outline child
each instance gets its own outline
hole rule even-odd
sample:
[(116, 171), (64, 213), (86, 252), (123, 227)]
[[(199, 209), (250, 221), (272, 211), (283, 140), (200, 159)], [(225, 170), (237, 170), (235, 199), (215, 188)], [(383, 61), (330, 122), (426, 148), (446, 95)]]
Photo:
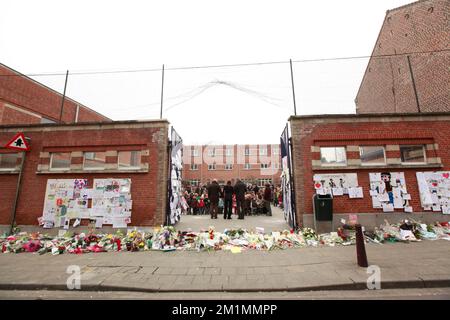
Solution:
[(205, 204), (203, 195), (200, 197), (199, 198), (198, 202), (199, 214), (203, 215), (205, 211)]

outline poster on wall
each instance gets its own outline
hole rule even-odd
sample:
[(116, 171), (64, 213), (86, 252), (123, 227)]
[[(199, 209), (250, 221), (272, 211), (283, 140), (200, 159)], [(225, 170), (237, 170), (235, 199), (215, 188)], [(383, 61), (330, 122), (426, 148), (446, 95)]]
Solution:
[(369, 173), (370, 189), (369, 193), (372, 198), (372, 204), (373, 208), (381, 209), (385, 212), (393, 212), (397, 209), (401, 209), (408, 213), (412, 212), (412, 206), (410, 205), (411, 195), (407, 192), (406, 183), (404, 172), (380, 172), (376, 173)]
[(358, 184), (358, 179), (356, 173), (335, 173), (331, 174), (315, 174), (313, 177), (316, 194), (324, 195), (329, 194), (329, 195), (338, 196), (349, 195), (349, 198), (363, 198), (363, 192), (362, 188)]
[(44, 204), (43, 216), (38, 222), (46, 228), (59, 227), (65, 224), (65, 220), (70, 218), (72, 216), (80, 216), (84, 214), (87, 209), (87, 201), (85, 203), (78, 198), (81, 192), (87, 185), (87, 179), (48, 179), (47, 182)]
[(182, 167), (183, 169), (182, 154), (183, 142), (181, 138), (172, 126), (171, 131), (171, 167), (170, 174), (169, 199), (169, 212), (167, 218), (167, 224), (174, 225), (181, 219), (182, 203), (181, 197), (182, 191)]
[(132, 207), (131, 190), (131, 179), (127, 178), (123, 179), (108, 178), (106, 179), (94, 179), (93, 186), (91, 193), (92, 204), (91, 213), (91, 218), (103, 218), (102, 224), (112, 224), (112, 228), (125, 228), (131, 221), (131, 211)]
[(436, 172), (417, 172), (416, 175), (418, 183), (420, 196), (421, 204), (424, 210), (430, 211), (441, 212), (444, 214), (450, 214), (450, 171), (440, 171)]
[(39, 218), (39, 224), (47, 228), (57, 228), (62, 227), (68, 230), (71, 220), (75, 220), (73, 226), (79, 225), (82, 219), (96, 220), (96, 228), (106, 224), (112, 224), (114, 228), (126, 227), (128, 223), (131, 223), (131, 211), (132, 207), (131, 190), (131, 179), (118, 179), (111, 178), (107, 179), (94, 179), (93, 188), (87, 188), (88, 183), (88, 179), (48, 179), (44, 203), (44, 207), (43, 216)]

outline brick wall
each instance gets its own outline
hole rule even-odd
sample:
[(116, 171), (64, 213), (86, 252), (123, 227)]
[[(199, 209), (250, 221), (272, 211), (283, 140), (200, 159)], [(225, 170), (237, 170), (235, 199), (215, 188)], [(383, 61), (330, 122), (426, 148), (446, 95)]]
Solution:
[[(35, 81), (4, 65), (0, 64), (0, 110), (0, 124), (25, 124), (40, 123), (40, 117), (44, 117), (58, 123), (60, 115), (62, 96), (61, 94)], [(89, 122), (110, 121), (112, 120), (86, 107), (67, 97), (65, 99), (62, 121), (65, 123), (74, 123), (76, 118), (77, 106), (79, 107), (78, 122)]]
[[(450, 2), (446, 0), (422, 0), (399, 8), (388, 11), (373, 50), (372, 57), (369, 62), (355, 101), (356, 103), (357, 113), (374, 113), (397, 112), (401, 113), (418, 112), (435, 112), (450, 111), (450, 42)], [(419, 104), (417, 106), (412, 79), (413, 74), (415, 82)], [(412, 74), (411, 74), (406, 56), (410, 56)], [(436, 51), (432, 53), (413, 54), (415, 52), (429, 52)], [(386, 57), (375, 57), (380, 55), (398, 55)]]
[[(375, 115), (315, 116), (291, 117), (290, 121), (292, 136), (293, 175), (294, 174), (298, 222), (302, 223), (304, 214), (313, 214), (312, 198), (315, 193), (313, 182), (313, 175), (321, 173), (357, 173), (359, 186), (363, 187), (364, 199), (349, 199), (347, 195), (333, 198), (334, 213), (379, 213), (383, 210), (373, 208), (369, 191), (369, 172), (381, 172), (385, 171), (404, 172), (408, 191), (412, 197), (411, 202), (414, 212), (422, 212), (416, 176), (416, 172), (450, 170), (450, 113), (445, 114), (409, 115)], [(428, 161), (427, 165), (409, 166), (395, 164), (373, 167), (362, 167), (357, 165), (328, 169), (315, 165), (316, 161), (321, 159), (317, 152), (321, 146), (348, 146), (373, 145), (392, 146), (402, 144), (425, 144)], [(386, 158), (400, 158), (400, 152), (386, 148)], [(359, 159), (359, 153), (347, 151), (347, 159)]]
[[(131, 192), (133, 203), (131, 225), (142, 226), (150, 226), (163, 224), (166, 212), (167, 166), (168, 124), (165, 120), (148, 122), (115, 122), (111, 124), (49, 125), (31, 125), (20, 127), (0, 126), (0, 146), (5, 145), (16, 132), (24, 132), (26, 136), (31, 138), (31, 151), (27, 153), (22, 181), (22, 187), (17, 209), (17, 223), (24, 225), (36, 225), (38, 216), (42, 216), (47, 179), (63, 179), (88, 178), (88, 186), (92, 187), (94, 178), (131, 178)], [(107, 151), (109, 161), (118, 159), (113, 150), (142, 150), (141, 162), (149, 168), (138, 172), (125, 172), (111, 169), (104, 172), (83, 171), (82, 168), (60, 173), (49, 172), (48, 168), (50, 152), (72, 152), (72, 164), (78, 164), (82, 158), (82, 151)], [(11, 211), (18, 177), (17, 172), (4, 173), (0, 171), (0, 191), (2, 202), (0, 209), (0, 224), (9, 224)], [(12, 151), (0, 148), (0, 153)]]

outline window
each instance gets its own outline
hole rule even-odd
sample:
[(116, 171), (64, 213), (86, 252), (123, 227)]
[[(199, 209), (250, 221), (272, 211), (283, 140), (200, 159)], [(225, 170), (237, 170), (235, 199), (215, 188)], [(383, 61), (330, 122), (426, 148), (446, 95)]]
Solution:
[(407, 145), (403, 146), (400, 146), (401, 160), (402, 163), (409, 164), (425, 163), (426, 161), (425, 153), (425, 149), (423, 145)]
[(269, 164), (265, 163), (261, 163), (260, 166), (261, 169), (265, 169), (269, 168)]
[(272, 147), (272, 154), (275, 155), (279, 155), (280, 153), (279, 152), (279, 148), (277, 145), (276, 147)]
[(215, 149), (213, 148), (214, 149), (209, 149), (208, 151), (208, 155), (214, 157), (215, 155)]
[(360, 152), (360, 157), (362, 166), (363, 165), (379, 165), (386, 164), (385, 151), (384, 147), (382, 146), (363, 146), (359, 148)]
[(119, 151), (118, 154), (118, 165), (119, 169), (139, 169), (141, 164), (141, 151)]
[(85, 169), (98, 170), (102, 170), (105, 168), (106, 158), (106, 153), (104, 152), (85, 152), (84, 155), (84, 164), (83, 168)]
[(190, 180), (190, 185), (193, 186), (199, 186), (200, 182), (200, 180), (198, 179), (194, 179)]
[(62, 152), (60, 153), (51, 153), (50, 162), (50, 170), (68, 170), (70, 169), (71, 159), (71, 153), (69, 152)]
[(279, 169), (279, 163), (272, 163), (272, 168), (275, 169)]
[(199, 170), (198, 169), (198, 164), (191, 164), (190, 170), (193, 171)]
[(244, 165), (244, 169), (248, 170), (251, 169), (251, 164), (249, 163), (245, 163)]
[(250, 149), (249, 148), (245, 148), (244, 153), (245, 156), (249, 156), (250, 154)]
[(263, 146), (265, 147), (261, 147), (260, 145), (259, 150), (259, 155), (267, 155), (267, 147)]
[(2, 153), (4, 154), (0, 154), (0, 170), (12, 170), (16, 169), (16, 166), (18, 157), (18, 153)]
[(233, 169), (233, 165), (231, 164), (225, 164), (225, 170), (232, 170)]
[(259, 187), (263, 187), (267, 184), (272, 184), (272, 179), (258, 179), (258, 185)]
[(216, 170), (216, 164), (211, 164), (209, 165), (208, 166), (208, 170)]
[(197, 149), (192, 149), (192, 156), (197, 157), (198, 157), (199, 153)]
[(346, 152), (345, 147), (322, 147), (320, 148), (321, 158), (321, 164), (326, 166), (327, 165), (338, 165), (345, 166), (346, 164)]
[(225, 152), (226, 156), (232, 156), (233, 154), (233, 149), (226, 149)]

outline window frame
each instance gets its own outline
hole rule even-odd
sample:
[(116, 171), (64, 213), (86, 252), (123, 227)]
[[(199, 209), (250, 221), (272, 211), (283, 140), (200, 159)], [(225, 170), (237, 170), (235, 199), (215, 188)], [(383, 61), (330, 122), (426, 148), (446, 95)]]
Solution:
[(18, 165), (17, 164), (17, 160), (20, 159), (19, 156), (19, 154), (15, 152), (7, 152), (3, 153), (0, 153), (0, 156), (7, 155), (15, 155), (16, 159), (16, 162), (14, 166), (15, 167), (3, 168), (0, 167), (0, 172), (10, 171), (14, 171), (16, 170)]
[[(66, 171), (71, 169), (71, 161), (72, 159), (71, 152), (50, 152), (50, 158), (49, 167), (49, 171)], [(53, 156), (56, 154), (65, 154), (63, 153), (69, 154), (69, 163), (68, 167), (62, 168), (54, 168), (52, 167), (53, 161)]]
[[(193, 164), (190, 165), (190, 171), (198, 171), (198, 164), (193, 163)], [(193, 167), (194, 165), (195, 167), (196, 168)]]
[[(258, 187), (265, 187), (265, 186), (267, 183), (271, 185), (273, 184), (273, 180), (270, 178), (260, 178), (256, 180), (258, 181)], [(264, 183), (261, 183), (262, 182)]]
[[(142, 154), (141, 150), (122, 150), (117, 152), (117, 169), (120, 170), (134, 170), (141, 169), (141, 158)], [(138, 153), (139, 165), (137, 166), (121, 167), (120, 164), (120, 153), (122, 152), (136, 152)], [(105, 155), (105, 165), (106, 163), (106, 153)], [(84, 160), (84, 155), (83, 158)]]
[(198, 157), (199, 155), (198, 149), (194, 148), (192, 150), (192, 156), (194, 157)]
[[(83, 154), (83, 170), (85, 170), (90, 171), (88, 170), (97, 171), (104, 171), (106, 168), (106, 152), (104, 151), (84, 151)], [(86, 167), (86, 154), (89, 153), (104, 153), (105, 155), (105, 160), (104, 165), (102, 168), (94, 167)]]
[(225, 151), (225, 155), (226, 157), (230, 157), (233, 156), (233, 149), (231, 148), (226, 148)]
[[(348, 165), (347, 152), (347, 148), (344, 146), (330, 146), (332, 147), (326, 146), (321, 146), (320, 149), (320, 158), (321, 166), (327, 167), (331, 167), (335, 166), (340, 167), (344, 167)], [(344, 149), (345, 161), (345, 163), (339, 163), (335, 162), (331, 163), (326, 163), (322, 162), (322, 149), (326, 149), (324, 148), (335, 148), (333, 149), (342, 148)], [(336, 155), (336, 152), (335, 153)]]
[(268, 155), (268, 151), (267, 146), (262, 148), (261, 147), (257, 148), (259, 149), (259, 155), (262, 156), (266, 156)]
[(233, 170), (233, 164), (228, 163), (224, 165), (224, 170), (229, 171)]
[(270, 167), (268, 163), (260, 163), (260, 169), (269, 169)]
[[(361, 163), (361, 166), (385, 166), (387, 163), (386, 150), (385, 146), (375, 145), (366, 145), (362, 146), (359, 146), (359, 150)], [(362, 161), (361, 154), (361, 149), (365, 147), (381, 147), (383, 150), (384, 163), (365, 163)]]
[[(208, 171), (214, 171), (218, 168), (216, 168), (216, 164), (215, 163), (213, 164), (208, 164)], [(212, 170), (211, 168), (212, 165)]]
[[(401, 165), (409, 166), (412, 165), (422, 165), (427, 164), (426, 148), (424, 144), (413, 144), (409, 145), (399, 145), (400, 157)], [(421, 146), (422, 148), (424, 161), (422, 162), (404, 162), (402, 158), (403, 158), (402, 147), (412, 147), (414, 146)]]
[(244, 170), (251, 170), (252, 169), (251, 164), (252, 163), (244, 163)]

